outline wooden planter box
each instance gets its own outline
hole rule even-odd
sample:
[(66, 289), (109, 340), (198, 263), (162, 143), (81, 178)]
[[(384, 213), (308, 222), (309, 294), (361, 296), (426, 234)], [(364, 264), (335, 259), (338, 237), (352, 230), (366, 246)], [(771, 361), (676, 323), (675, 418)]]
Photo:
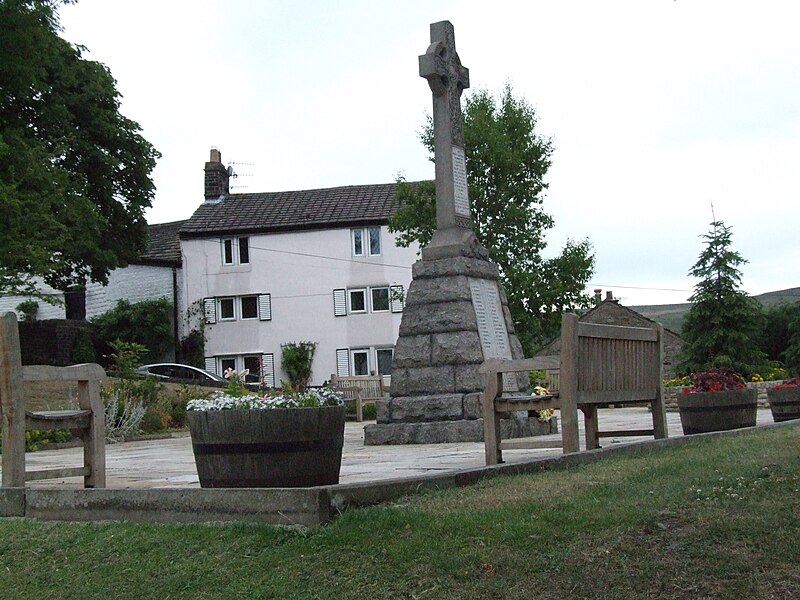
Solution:
[(769, 388), (767, 391), (768, 400), (774, 422), (779, 422), (796, 419), (800, 419), (800, 387), (788, 387), (780, 389)]
[(187, 415), (197, 470), (201, 487), (233, 488), (250, 487), (306, 487), (338, 483), (344, 438), (345, 406), (293, 409), (197, 411), (189, 411)]
[(755, 426), (757, 415), (757, 391), (753, 389), (742, 389), (713, 392), (699, 392), (688, 394), (678, 394), (677, 401), (683, 430), (686, 435), (692, 434), (735, 429)]

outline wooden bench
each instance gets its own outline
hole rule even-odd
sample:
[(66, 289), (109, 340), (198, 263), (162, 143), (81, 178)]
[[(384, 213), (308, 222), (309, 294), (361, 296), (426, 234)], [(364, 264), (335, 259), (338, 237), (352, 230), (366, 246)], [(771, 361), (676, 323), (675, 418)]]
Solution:
[(356, 418), (359, 422), (363, 421), (363, 405), (367, 403), (373, 403), (377, 400), (384, 398), (385, 390), (382, 375), (354, 376), (343, 376), (331, 375), (331, 386), (336, 389), (344, 393), (346, 401), (354, 401), (356, 405)]
[[(598, 448), (600, 437), (652, 435), (656, 438), (667, 438), (667, 429), (663, 398), (663, 327), (655, 329), (581, 323), (576, 315), (568, 314), (562, 320), (559, 376), (561, 389), (548, 396), (512, 395), (503, 393), (503, 374), (534, 370), (536, 363), (535, 359), (513, 360), (492, 359), (484, 362), (481, 368), (486, 378), (482, 401), (486, 465), (502, 462), (502, 449), (524, 448), (563, 447), (564, 453), (579, 452), (578, 409), (584, 414), (586, 449)], [(560, 411), (562, 444), (535, 440), (500, 440), (500, 419), (518, 411), (537, 411), (550, 407)], [(652, 410), (653, 429), (639, 430), (599, 431), (597, 410), (611, 405), (620, 406), (648, 403)]]
[[(105, 415), (99, 389), (100, 383), (107, 376), (99, 364), (84, 364), (64, 367), (42, 365), (22, 367), (16, 314), (7, 312), (0, 319), (0, 415), (2, 419), (2, 488), (24, 487), (25, 481), (80, 476), (84, 476), (84, 487), (105, 487)], [(47, 430), (68, 428), (74, 436), (82, 440), (84, 449), (84, 467), (29, 471), (25, 471), (25, 430)], [(23, 385), (27, 381), (77, 381), (79, 408), (70, 410), (44, 411), (25, 411)]]

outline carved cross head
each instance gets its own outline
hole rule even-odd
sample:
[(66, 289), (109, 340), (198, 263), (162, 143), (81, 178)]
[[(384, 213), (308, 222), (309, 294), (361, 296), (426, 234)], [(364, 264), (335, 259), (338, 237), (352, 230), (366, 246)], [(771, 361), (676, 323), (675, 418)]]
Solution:
[(424, 55), (419, 56), (419, 68), (420, 76), (427, 79), (434, 96), (450, 95), (457, 103), (464, 89), (469, 88), (469, 70), (462, 66), (455, 48), (454, 31), (453, 25), (448, 21), (430, 24), (431, 43)]

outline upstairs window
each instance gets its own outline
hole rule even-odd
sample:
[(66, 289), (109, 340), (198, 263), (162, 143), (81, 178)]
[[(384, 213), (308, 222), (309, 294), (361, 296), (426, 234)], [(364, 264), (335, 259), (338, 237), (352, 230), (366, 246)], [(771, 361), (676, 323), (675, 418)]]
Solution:
[(250, 262), (249, 255), (249, 237), (238, 237), (239, 259), (239, 264), (247, 264)]
[(222, 261), (223, 265), (250, 264), (249, 249), (249, 237), (241, 237), (235, 238), (222, 238), (221, 242), (222, 248)]
[(353, 289), (349, 290), (349, 313), (364, 313), (367, 311), (366, 298), (366, 289), (361, 288), (359, 289)]
[(376, 256), (381, 254), (381, 227), (371, 227), (368, 229), (369, 235), (369, 252), (371, 256)]
[(351, 229), (352, 251), (353, 256), (379, 256), (381, 253), (381, 227), (375, 227)]

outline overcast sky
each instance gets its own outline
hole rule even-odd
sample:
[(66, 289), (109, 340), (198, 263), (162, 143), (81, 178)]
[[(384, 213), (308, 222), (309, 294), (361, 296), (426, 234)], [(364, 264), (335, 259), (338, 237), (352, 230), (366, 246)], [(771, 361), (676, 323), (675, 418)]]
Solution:
[(432, 102), (427, 82), (419, 77), (417, 57), (427, 49), (430, 23), (446, 19), (454, 23), (457, 48), (473, 87), (499, 93), (507, 82), (538, 111), (538, 132), (553, 138), (555, 147), (544, 208), (556, 218), (544, 255), (556, 255), (568, 238), (592, 240), (597, 266), (589, 288), (609, 289), (627, 305), (684, 302), (696, 283), (686, 274), (702, 250), (701, 234), (707, 232), (713, 215), (733, 228), (733, 247), (750, 262), (743, 268), (743, 288), (752, 294), (800, 286), (800, 34), (800, 4), (795, 1), (682, 0), (530, 1), (329, 1), (82, 0), (60, 10), (64, 37), (88, 48), (87, 57), (107, 64), (119, 84), (123, 114), (141, 124), (144, 136), (163, 154), (153, 174), (158, 189), (147, 221), (157, 223), (188, 218), (203, 200), (203, 166), (213, 145), (238, 174), (233, 192), (262, 192), (390, 182), (402, 173), (410, 180), (433, 178), (433, 167), (417, 137)]

